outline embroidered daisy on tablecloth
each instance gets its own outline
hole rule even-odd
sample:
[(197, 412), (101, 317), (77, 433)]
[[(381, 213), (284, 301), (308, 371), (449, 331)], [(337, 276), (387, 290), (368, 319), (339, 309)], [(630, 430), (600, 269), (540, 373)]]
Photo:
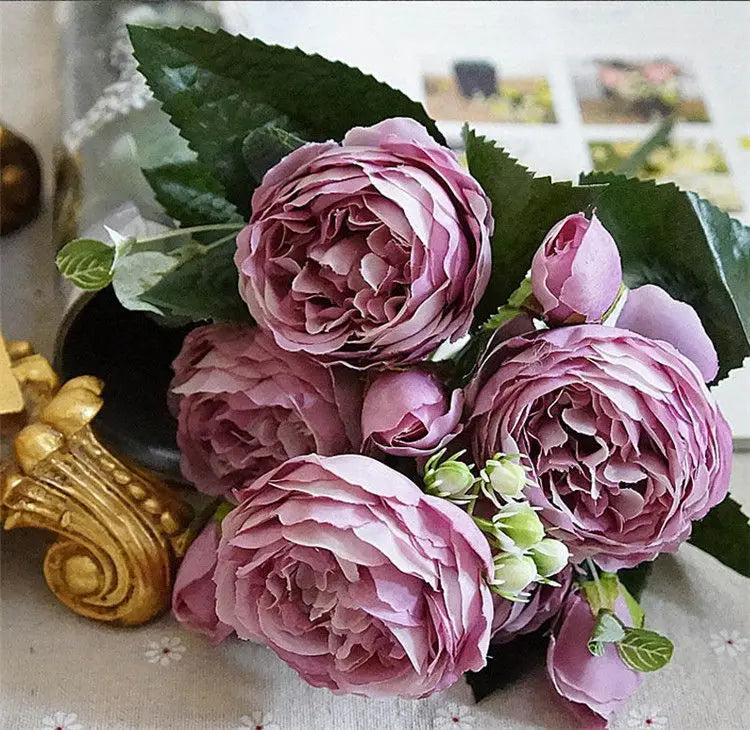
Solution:
[(710, 644), (715, 654), (720, 655), (726, 653), (730, 658), (734, 658), (739, 654), (745, 652), (750, 642), (748, 638), (742, 636), (736, 631), (721, 630), (718, 634), (711, 634)]
[(84, 730), (83, 725), (78, 722), (77, 714), (73, 713), (67, 713), (62, 711), (58, 711), (53, 714), (46, 716), (42, 719), (42, 730)]
[(236, 730), (281, 730), (279, 725), (273, 721), (272, 713), (255, 710), (249, 715), (245, 715), (240, 718), (240, 724)]
[(145, 653), (148, 663), (157, 664), (167, 667), (170, 663), (179, 661), (186, 650), (186, 647), (178, 637), (173, 637), (163, 636), (160, 641), (151, 641), (148, 645)]
[(437, 709), (433, 721), (433, 730), (474, 730), (475, 726), (475, 719), (468, 707), (458, 705), (454, 703), (449, 703)]
[(631, 709), (628, 715), (626, 727), (641, 730), (657, 730), (667, 727), (667, 718), (659, 713), (658, 709), (650, 707), (645, 708)]

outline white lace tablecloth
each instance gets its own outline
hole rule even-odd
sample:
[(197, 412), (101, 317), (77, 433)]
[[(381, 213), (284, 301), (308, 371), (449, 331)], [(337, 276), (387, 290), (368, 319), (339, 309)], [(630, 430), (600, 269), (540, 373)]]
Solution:
[[(113, 629), (75, 616), (53, 599), (42, 578), (43, 537), (35, 532), (4, 533), (2, 548), (2, 706), (0, 727), (6, 730), (208, 730), (262, 729), (269, 730), (442, 730), (571, 729), (577, 727), (548, 684), (543, 665), (514, 685), (474, 705), (468, 686), (462, 681), (447, 692), (421, 701), (377, 701), (341, 696), (307, 686), (267, 648), (231, 638), (218, 648), (179, 627), (169, 616), (138, 629)], [(614, 729), (673, 730), (747, 730), (750, 726), (750, 583), (691, 546), (683, 547), (677, 557), (664, 557), (657, 563), (643, 601), (649, 625), (672, 638), (676, 646), (673, 662), (659, 673), (645, 677), (641, 687), (612, 725)], [(750, 476), (750, 460), (745, 459), (743, 480)]]

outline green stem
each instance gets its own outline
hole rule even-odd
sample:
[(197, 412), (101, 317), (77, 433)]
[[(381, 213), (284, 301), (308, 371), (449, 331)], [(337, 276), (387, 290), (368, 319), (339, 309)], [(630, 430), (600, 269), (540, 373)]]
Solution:
[(597, 590), (600, 605), (604, 605), (604, 595), (600, 580), (598, 571), (596, 566), (590, 558), (586, 558), (585, 562), (592, 574), (592, 578)]
[(245, 223), (207, 224), (205, 225), (174, 229), (167, 232), (162, 233), (137, 239), (138, 243), (148, 243), (167, 239), (173, 237), (184, 235), (192, 235), (197, 233), (213, 231), (230, 230), (235, 231), (244, 227)]
[[(471, 495), (477, 497), (479, 493), (481, 486), (481, 479), (477, 479), (473, 488)], [(467, 514), (472, 517), (477, 499), (472, 499), (469, 503), (467, 507)]]

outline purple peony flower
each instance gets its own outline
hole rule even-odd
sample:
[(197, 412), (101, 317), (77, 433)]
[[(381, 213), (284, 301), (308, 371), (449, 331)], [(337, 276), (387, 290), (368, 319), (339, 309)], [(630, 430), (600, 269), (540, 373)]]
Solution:
[(174, 362), (175, 377), (171, 389), (178, 398), (178, 439), (183, 475), (208, 494), (230, 496), (233, 488), (243, 485), (292, 457), (313, 452), (328, 454), (359, 450), (361, 443), (360, 427), (361, 391), (354, 372), (342, 367), (327, 368), (301, 353), (291, 353), (279, 348), (268, 334), (256, 328), (224, 325), (208, 325), (192, 330), (185, 339), (182, 350)]
[(489, 353), (467, 393), (468, 426), (475, 461), (480, 464), (497, 452), (528, 454), (534, 469), (537, 486), (527, 486), (524, 496), (541, 509), (540, 515), (556, 538), (568, 544), (574, 562), (593, 557), (606, 571), (636, 565), (665, 551), (674, 551), (691, 533), (691, 521), (699, 519), (727, 495), (732, 449), (731, 432), (693, 363), (668, 344), (619, 329), (597, 325), (584, 325), (548, 330), (510, 340)]
[(452, 685), (466, 670), (477, 670), (485, 664), (492, 619), (492, 599), (485, 581), (493, 568), (487, 541), (466, 512), (446, 501), (425, 495), (414, 483), (386, 465), (362, 455), (308, 456), (294, 458), (237, 493), (240, 504), (225, 518), (216, 574), (218, 615), (243, 638), (263, 641), (312, 685), (372, 697), (423, 697)]
[(413, 457), (426, 456), (441, 448), (458, 433), (464, 399), (460, 390), (454, 390), (449, 400), (441, 383), (432, 375), (422, 370), (388, 372), (377, 376), (365, 393), (362, 412), (362, 433), (365, 446), (371, 445), (388, 454)]
[(203, 633), (214, 643), (220, 643), (232, 633), (231, 628), (219, 620), (216, 614), (216, 586), (213, 580), (214, 569), (216, 565), (220, 534), (220, 525), (212, 519), (190, 546), (185, 555), (176, 576), (172, 596), (172, 612), (178, 622), (193, 631)]
[(531, 633), (540, 628), (560, 611), (571, 587), (573, 571), (569, 565), (561, 572), (553, 577), (560, 587), (535, 583), (527, 589), (532, 594), (527, 602), (513, 602), (494, 595), (494, 613), (491, 643), (501, 644), (512, 640), (520, 635)]
[(453, 152), (435, 143), (421, 125), (410, 119), (396, 118), (369, 127), (352, 129), (340, 145), (334, 142), (308, 144), (292, 152), (268, 172), (253, 196), (251, 223), (238, 235), (235, 260), (240, 276), (240, 292), (256, 322), (271, 331), (278, 345), (289, 351), (304, 351), (329, 362), (344, 362), (356, 367), (415, 363), (436, 349), (443, 340), (460, 338), (468, 331), (476, 304), (486, 288), (490, 270), (490, 237), (493, 225), (489, 201), (478, 184), (459, 164)]
[[(619, 657), (616, 646), (612, 644), (605, 644), (604, 656), (598, 657), (591, 654), (587, 646), (595, 623), (595, 619), (587, 602), (580, 593), (572, 593), (568, 597), (549, 644), (547, 656), (547, 669), (556, 691), (565, 699), (572, 703), (571, 708), (587, 728), (605, 728), (609, 717), (626, 702), (638, 686), (640, 679), (639, 674), (626, 666)], [(630, 618), (623, 600), (619, 598), (614, 611), (620, 619), (629, 624)]]
[(594, 214), (590, 220), (580, 213), (568, 216), (557, 224), (548, 232), (533, 259), (531, 269), (532, 292), (542, 308), (546, 319), (554, 324), (600, 322), (603, 316), (616, 300), (622, 280), (621, 259), (616, 243)]
[(711, 382), (716, 376), (719, 368), (717, 353), (696, 312), (690, 305), (674, 299), (660, 287), (652, 285), (646, 285), (630, 291), (617, 320), (617, 327), (636, 332), (648, 338), (662, 340), (671, 344), (697, 366), (706, 382)]

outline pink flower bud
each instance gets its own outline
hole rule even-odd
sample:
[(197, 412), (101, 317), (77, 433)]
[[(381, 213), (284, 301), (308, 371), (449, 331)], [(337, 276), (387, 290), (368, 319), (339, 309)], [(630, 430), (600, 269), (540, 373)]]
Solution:
[(463, 396), (460, 390), (454, 391), (449, 400), (441, 383), (432, 375), (422, 370), (414, 370), (391, 372), (380, 375), (373, 381), (365, 395), (362, 411), (362, 431), (365, 442), (388, 454), (414, 457), (427, 455), (439, 449), (457, 434), (463, 405)]
[(590, 221), (581, 213), (567, 216), (550, 230), (533, 258), (531, 270), (532, 291), (542, 308), (546, 319), (552, 324), (587, 323), (598, 323), (616, 300), (622, 280), (622, 268), (618, 249), (614, 239), (594, 215)]

